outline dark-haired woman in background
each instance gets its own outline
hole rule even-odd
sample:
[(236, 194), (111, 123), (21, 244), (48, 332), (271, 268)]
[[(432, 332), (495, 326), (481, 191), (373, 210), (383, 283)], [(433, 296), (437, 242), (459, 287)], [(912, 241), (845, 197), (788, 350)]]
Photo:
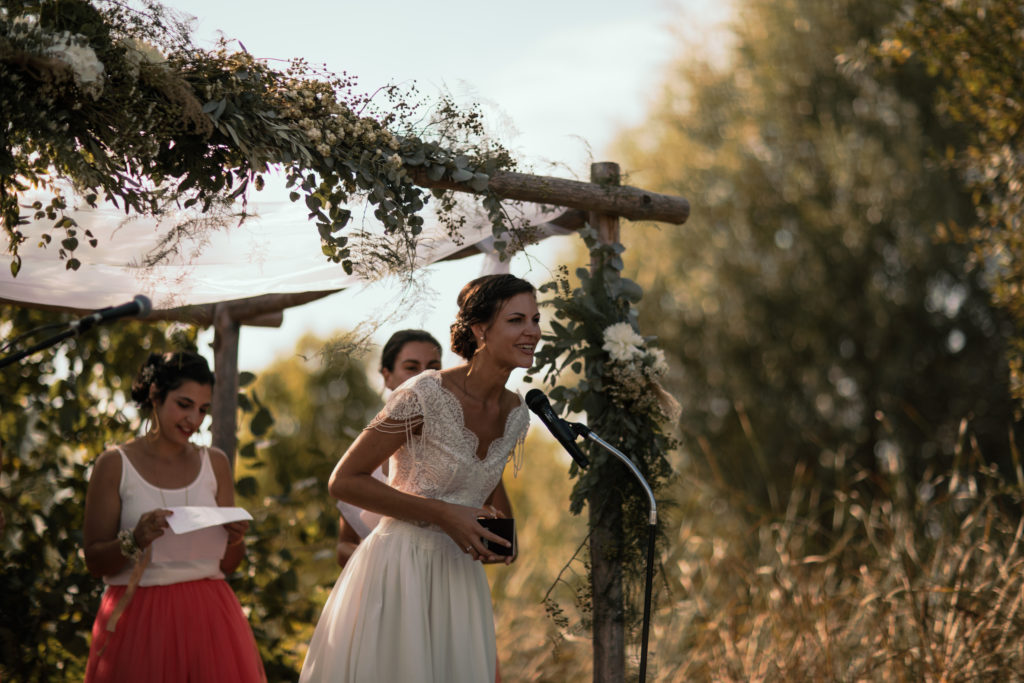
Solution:
[(234, 506), (234, 483), (229, 461), (221, 450), (193, 445), (190, 440), (210, 410), (214, 376), (204, 358), (190, 351), (149, 356), (132, 386), (132, 397), (150, 422), (147, 434), (107, 450), (97, 458), (87, 489), (84, 526), (84, 550), (88, 569), (108, 585), (95, 621), (86, 678), (87, 683), (114, 682), (180, 683), (185, 681), (217, 683), (266, 681), (251, 629), (234, 593), (223, 577), (237, 567), (245, 554), (243, 539), (248, 522), (237, 522), (195, 531), (186, 536), (163, 539), (172, 506)]
[[(511, 275), (491, 275), (469, 282), (458, 295), (459, 312), (452, 326), (452, 349), (468, 362), (444, 371), (425, 371), (396, 389), (379, 415), (363, 431), (336, 466), (329, 483), (330, 495), (383, 515), (383, 519), (357, 549), (328, 598), (311, 641), (299, 681), (308, 682), (400, 681), (404, 683), (482, 683), (496, 679), (496, 646), (490, 590), (481, 561), (498, 561), (483, 540), (509, 545), (479, 524), (479, 518), (495, 516), (485, 501), (504, 492), (501, 478), (506, 462), (521, 448), (530, 419), (522, 398), (505, 387), (512, 370), (531, 366), (540, 331), (535, 290), (529, 283)], [(372, 472), (390, 456), (392, 469), (387, 485), (373, 478)]]
[[(386, 390), (392, 391), (409, 379), (426, 370), (440, 370), (442, 350), (440, 343), (427, 331), (418, 329), (406, 329), (393, 333), (382, 348), (379, 370), (384, 380)], [(344, 567), (355, 548), (380, 519), (379, 515), (338, 500), (340, 513), (338, 542), (336, 550), (338, 565)], [(387, 461), (373, 473), (374, 478), (386, 483)]]

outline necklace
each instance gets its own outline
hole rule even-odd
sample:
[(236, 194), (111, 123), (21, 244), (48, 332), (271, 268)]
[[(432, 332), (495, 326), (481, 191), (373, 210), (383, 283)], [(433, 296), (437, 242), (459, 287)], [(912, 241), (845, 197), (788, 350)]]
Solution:
[(467, 391), (466, 385), (468, 378), (468, 371), (462, 378), (462, 386), (460, 387), (463, 395), (469, 398), (478, 403), (482, 403), (482, 401), (471, 394)]
[[(164, 508), (168, 508), (169, 507), (165, 499), (163, 489), (161, 488), (157, 488), (159, 494)], [(185, 501), (184, 506), (188, 507), (189, 503), (189, 486), (185, 486)]]
[[(161, 487), (156, 487), (164, 508), (169, 508), (164, 493), (164, 489)], [(190, 483), (185, 487), (185, 506), (189, 506), (189, 489), (192, 483)], [(186, 443), (181, 452), (184, 453), (192, 444)], [(148, 442), (147, 445), (148, 449), (152, 451), (154, 449)]]

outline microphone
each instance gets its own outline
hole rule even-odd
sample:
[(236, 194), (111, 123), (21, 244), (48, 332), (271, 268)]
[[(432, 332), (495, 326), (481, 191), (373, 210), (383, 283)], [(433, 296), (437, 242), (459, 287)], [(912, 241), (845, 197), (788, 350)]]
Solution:
[(589, 465), (589, 461), (576, 445), (574, 435), (568, 423), (557, 416), (554, 412), (546, 395), (540, 389), (532, 389), (525, 395), (525, 402), (529, 409), (539, 416), (542, 422), (581, 468), (585, 468)]
[(132, 301), (118, 306), (100, 309), (83, 318), (73, 322), (69, 325), (76, 334), (89, 329), (95, 325), (123, 317), (146, 317), (153, 308), (150, 299), (143, 295), (136, 295)]

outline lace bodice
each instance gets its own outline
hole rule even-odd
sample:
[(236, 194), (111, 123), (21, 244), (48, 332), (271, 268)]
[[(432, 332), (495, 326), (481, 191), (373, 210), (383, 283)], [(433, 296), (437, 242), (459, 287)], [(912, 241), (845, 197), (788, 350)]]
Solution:
[[(497, 485), (508, 460), (521, 449), (529, 423), (529, 414), (522, 400), (507, 416), (503, 434), (490, 444), (483, 460), (477, 456), (478, 438), (465, 424), (461, 403), (442, 383), (440, 372), (428, 370), (409, 380), (393, 392), (384, 408), (369, 427), (385, 431), (404, 430), (408, 435), (407, 443), (392, 456), (388, 483), (395, 488), (408, 493), (468, 506), (480, 506)], [(412, 432), (420, 426), (419, 435)]]

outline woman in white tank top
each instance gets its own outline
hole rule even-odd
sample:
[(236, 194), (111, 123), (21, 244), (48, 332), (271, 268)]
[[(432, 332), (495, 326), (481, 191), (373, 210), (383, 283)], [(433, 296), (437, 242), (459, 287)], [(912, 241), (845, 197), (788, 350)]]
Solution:
[(84, 527), (84, 551), (88, 569), (107, 584), (94, 627), (85, 682), (145, 681), (149, 683), (216, 682), (252, 683), (266, 680), (253, 635), (239, 602), (224, 577), (235, 570), (245, 555), (244, 536), (248, 522), (237, 522), (176, 536), (167, 529), (171, 506), (234, 506), (234, 483), (229, 461), (220, 449), (196, 447), (190, 440), (209, 412), (214, 378), (205, 359), (191, 351), (150, 356), (132, 386), (132, 397), (151, 421), (148, 434), (103, 452), (96, 460), (87, 491)]

